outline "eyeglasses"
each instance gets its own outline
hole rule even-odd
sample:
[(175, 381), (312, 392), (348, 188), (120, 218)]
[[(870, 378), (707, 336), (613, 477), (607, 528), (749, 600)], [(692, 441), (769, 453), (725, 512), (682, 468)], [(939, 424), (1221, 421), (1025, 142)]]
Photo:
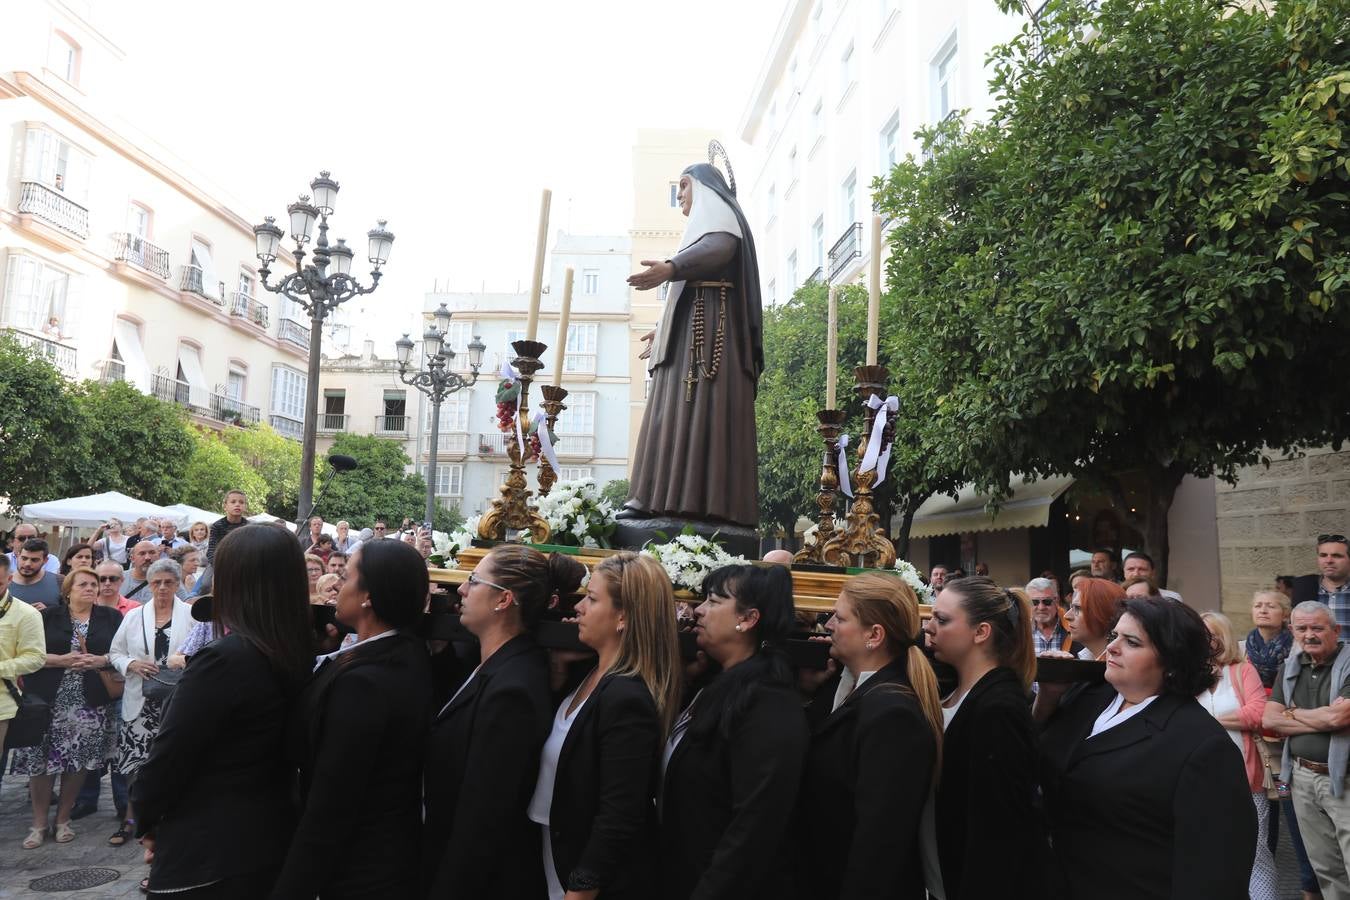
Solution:
[(509, 588), (487, 581), (479, 577), (474, 573), (471, 572), (467, 578), (467, 583), (471, 585), (480, 584), (494, 588), (498, 590), (507, 591)]
[(100, 583), (109, 583), (120, 582), (125, 579), (121, 576), (97, 576)]
[(1317, 538), (1317, 544), (1320, 545), (1326, 543), (1340, 543), (1350, 545), (1350, 541), (1347, 540), (1346, 536), (1339, 534), (1320, 534)]
[(1055, 606), (1057, 602), (1054, 598), (1033, 598), (1030, 603), (1034, 606), (1044, 606), (1048, 607)]

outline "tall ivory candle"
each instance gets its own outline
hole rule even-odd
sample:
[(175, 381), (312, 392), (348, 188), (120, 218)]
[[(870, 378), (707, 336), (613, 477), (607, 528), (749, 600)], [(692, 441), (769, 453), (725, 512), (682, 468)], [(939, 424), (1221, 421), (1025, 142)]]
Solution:
[(541, 297), (551, 199), (551, 191), (545, 188), (542, 194), (537, 242), (526, 329), (526, 340), (533, 341), (537, 340), (538, 321)]
[(574, 275), (574, 267), (565, 267), (564, 289), (556, 342), (555, 369), (552, 375), (551, 384), (555, 386), (560, 386), (565, 361), (567, 337), (570, 317), (570, 309), (572, 298)]
[(838, 316), (836, 286), (830, 285), (828, 292), (827, 356), (827, 390), (826, 409), (836, 409), (838, 370), (837, 358), (838, 348)]
[(874, 216), (872, 222), (872, 233), (867, 328), (866, 365), (876, 365), (878, 360), (880, 287), (881, 267), (882, 221), (881, 216)]

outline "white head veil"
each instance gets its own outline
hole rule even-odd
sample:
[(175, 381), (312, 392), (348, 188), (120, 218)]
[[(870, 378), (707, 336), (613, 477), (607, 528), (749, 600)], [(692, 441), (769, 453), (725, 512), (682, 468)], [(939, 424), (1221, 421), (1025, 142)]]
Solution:
[[(691, 194), (691, 207), (687, 225), (679, 247), (681, 251), (691, 246), (705, 235), (720, 232), (726, 232), (741, 240), (743, 236), (735, 212), (722, 197), (692, 176), (688, 176)], [(660, 342), (671, 326), (674, 309), (686, 282), (680, 280), (671, 282), (653, 346), (660, 346)]]

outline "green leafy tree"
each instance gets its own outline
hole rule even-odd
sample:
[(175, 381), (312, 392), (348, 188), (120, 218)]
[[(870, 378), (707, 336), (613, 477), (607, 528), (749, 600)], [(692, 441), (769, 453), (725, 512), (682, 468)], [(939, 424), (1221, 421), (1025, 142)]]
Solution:
[(22, 346), (11, 337), (0, 335), (0, 449), (0, 488), (13, 508), (27, 503), (52, 500), (78, 493), (74, 470), (76, 460), (87, 455), (87, 436), (80, 430), (78, 412), (59, 371), (35, 352)]
[[(1119, 472), (1140, 471), (1150, 486), (1145, 545), (1167, 572), (1167, 510), (1185, 474), (1231, 478), (1266, 452), (1340, 441), (1347, 431), (1338, 364), (1348, 337), (1346, 284), (1350, 277), (1350, 163), (1343, 111), (1350, 94), (1350, 4), (1345, 0), (1302, 0), (1255, 5), (1203, 0), (1105, 0), (1096, 11), (1079, 0), (1051, 0), (1037, 24), (994, 54), (996, 109), (988, 123), (963, 130), (953, 122), (927, 134), (931, 159), (904, 161), (879, 187), (878, 202), (895, 220), (888, 272), (887, 357), (912, 359), (934, 391), (933, 447), (997, 496), (1015, 473), (1081, 475), (1109, 483)], [(1005, 11), (1023, 8), (1016, 0), (999, 0)]]
[(299, 443), (282, 436), (267, 424), (256, 424), (244, 429), (227, 429), (223, 439), (227, 447), (249, 470), (259, 474), (265, 491), (257, 496), (250, 494), (251, 507), (254, 512), (263, 511), (286, 520), (293, 520), (297, 513), (301, 449)]
[(225, 494), (230, 490), (242, 490), (251, 498), (266, 496), (268, 487), (261, 475), (232, 452), (225, 441), (215, 432), (197, 431), (193, 435), (194, 447), (183, 474), (184, 485), (181, 502), (209, 510), (221, 510)]
[[(337, 474), (330, 486), (318, 511), (326, 520), (346, 519), (356, 527), (369, 526), (377, 516), (387, 517), (394, 528), (405, 516), (419, 522), (425, 509), (426, 483), (420, 475), (407, 473), (411, 461), (399, 443), (374, 436), (341, 434), (334, 441), (332, 452), (353, 457), (358, 463), (356, 470)], [(316, 477), (316, 494), (323, 475), (322, 470)]]
[[(185, 470), (194, 449), (193, 434), (184, 409), (142, 393), (130, 384), (119, 381), (106, 384), (88, 381), (67, 389), (77, 411), (78, 426), (88, 449), (79, 451), (74, 481), (79, 494), (116, 490), (150, 503), (165, 505), (182, 502)], [(63, 453), (72, 454), (68, 447)]]
[(625, 478), (609, 480), (600, 490), (602, 499), (608, 500), (616, 510), (621, 509), (626, 501), (630, 490), (630, 480)]

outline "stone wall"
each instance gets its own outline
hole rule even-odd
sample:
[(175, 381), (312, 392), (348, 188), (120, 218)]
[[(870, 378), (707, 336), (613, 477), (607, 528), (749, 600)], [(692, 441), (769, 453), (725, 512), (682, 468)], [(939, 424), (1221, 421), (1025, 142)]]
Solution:
[(1216, 516), (1219, 544), (1223, 611), (1232, 618), (1241, 635), (1250, 629), (1250, 600), (1255, 590), (1273, 587), (1276, 575), (1299, 575), (1316, 572), (1315, 539), (1319, 533), (1345, 533), (1350, 526), (1350, 451), (1336, 452), (1325, 449), (1310, 451), (1304, 458), (1275, 458), (1269, 467), (1259, 465), (1241, 470), (1237, 484), (1216, 483)]

